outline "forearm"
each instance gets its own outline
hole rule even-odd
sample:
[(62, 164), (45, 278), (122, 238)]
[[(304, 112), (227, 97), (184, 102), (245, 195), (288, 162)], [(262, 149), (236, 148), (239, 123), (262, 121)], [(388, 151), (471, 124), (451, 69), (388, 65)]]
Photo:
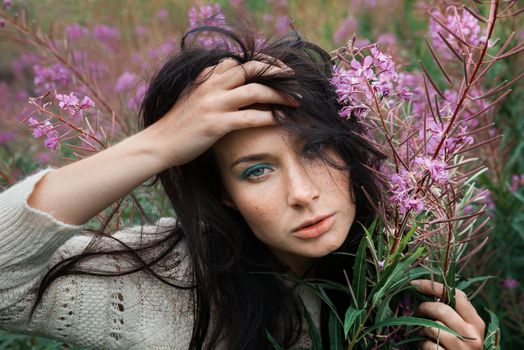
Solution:
[(35, 188), (28, 201), (30, 206), (53, 215), (57, 219), (70, 224), (83, 224), (107, 207), (121, 198), (148, 179), (165, 169), (164, 165), (160, 161), (154, 154), (154, 139), (148, 130), (144, 130), (101, 152), (89, 157), (55, 170), (45, 175)]

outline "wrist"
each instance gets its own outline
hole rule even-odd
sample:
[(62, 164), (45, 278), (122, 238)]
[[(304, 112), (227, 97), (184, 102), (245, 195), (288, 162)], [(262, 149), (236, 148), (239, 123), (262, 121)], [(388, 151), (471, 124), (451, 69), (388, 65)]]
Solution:
[(157, 129), (154, 125), (142, 130), (125, 140), (134, 152), (139, 155), (142, 160), (146, 163), (155, 175), (171, 167), (172, 166), (169, 161), (167, 156), (165, 154), (166, 147), (161, 144), (162, 137)]

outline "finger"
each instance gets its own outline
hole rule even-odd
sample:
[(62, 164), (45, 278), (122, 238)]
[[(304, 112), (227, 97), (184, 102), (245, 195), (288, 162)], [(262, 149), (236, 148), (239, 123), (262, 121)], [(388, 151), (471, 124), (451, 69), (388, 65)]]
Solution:
[[(425, 327), (421, 330), (421, 334), (429, 338), (436, 343), (440, 344), (450, 349), (456, 349), (464, 342), (459, 338), (450, 333), (435, 327)], [(437, 322), (442, 324), (442, 322), (437, 321)]]
[(257, 75), (262, 73), (263, 76), (278, 74), (291, 74), (294, 72), (289, 69), (283, 69), (273, 65), (261, 62), (255, 61), (250, 61), (241, 65), (233, 67), (226, 72), (220, 75), (221, 82), (226, 89), (232, 89), (240, 86), (245, 84), (246, 80)]
[(273, 115), (271, 111), (266, 111), (254, 109), (247, 109), (238, 111), (226, 113), (224, 117), (225, 117), (228, 122), (225, 124), (227, 129), (225, 133), (240, 129), (255, 127), (268, 126), (276, 124)]
[(293, 107), (297, 107), (301, 104), (290, 96), (262, 84), (254, 83), (243, 85), (227, 93), (223, 100), (226, 106), (226, 108), (234, 110), (257, 103), (260, 104), (276, 104), (285, 105)]
[(463, 333), (467, 330), (468, 326), (466, 322), (453, 308), (446, 304), (439, 302), (423, 302), (418, 306), (417, 310), (417, 314), (424, 317), (438, 321), (440, 321), (448, 327), (460, 334), (465, 336), (469, 336)]
[(199, 73), (198, 79), (201, 81), (205, 81), (212, 74), (220, 74), (232, 68), (232, 67), (240, 65), (237, 61), (231, 58), (226, 58), (222, 60), (216, 65), (211, 66), (204, 68), (200, 74)]
[[(484, 327), (484, 323), (473, 306), (469, 301), (466, 294), (462, 291), (456, 288), (456, 292), (455, 299), (456, 300), (455, 307), (457, 312), (466, 322), (474, 324), (479, 327)], [(417, 287), (417, 290), (425, 294), (433, 295), (438, 297), (442, 297), (444, 290), (443, 284), (429, 280), (421, 280), (416, 280), (410, 282)]]
[(255, 58), (258, 62), (259, 61), (265, 62), (283, 69), (286, 70), (290, 69), (285, 63), (280, 60), (276, 58), (262, 53), (258, 53)]
[(423, 342), (420, 347), (421, 350), (446, 350), (443, 346), (432, 341), (428, 340)]
[(232, 58), (227, 58), (223, 59), (215, 66), (214, 73), (219, 74), (221, 74), (227, 71), (236, 66), (239, 66), (240, 64), (239, 62)]

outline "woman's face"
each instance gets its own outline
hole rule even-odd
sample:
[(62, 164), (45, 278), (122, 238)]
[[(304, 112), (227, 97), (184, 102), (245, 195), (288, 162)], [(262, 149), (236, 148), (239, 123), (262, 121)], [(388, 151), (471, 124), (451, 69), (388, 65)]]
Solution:
[[(216, 143), (213, 149), (218, 162), (224, 185), (229, 197), (224, 199), (226, 204), (236, 209), (242, 214), (257, 238), (268, 246), (278, 258), (289, 265), (294, 272), (303, 273), (310, 266), (313, 259), (327, 255), (340, 247), (346, 238), (355, 216), (355, 204), (350, 193), (349, 172), (335, 169), (324, 163), (317, 155), (319, 149), (305, 149), (303, 142), (297, 142), (290, 138), (284, 130), (276, 126), (269, 126), (238, 130), (227, 135)], [(323, 149), (332, 159), (343, 164), (342, 160), (333, 150)]]

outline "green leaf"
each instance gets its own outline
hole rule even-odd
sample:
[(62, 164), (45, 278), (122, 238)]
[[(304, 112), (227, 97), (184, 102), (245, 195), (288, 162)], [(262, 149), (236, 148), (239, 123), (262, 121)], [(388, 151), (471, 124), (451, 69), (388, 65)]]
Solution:
[(412, 237), (416, 231), (417, 227), (418, 229), (418, 224), (415, 224), (402, 239), (398, 247), (397, 252), (401, 253), (402, 252), (403, 252), (406, 247), (411, 240)]
[(305, 306), (303, 306), (304, 314), (305, 317), (308, 324), (308, 333), (311, 341), (313, 345), (312, 349), (315, 350), (322, 350), (322, 343), (320, 335), (318, 330), (310, 314)]
[(415, 317), (409, 316), (404, 316), (400, 317), (395, 317), (389, 318), (372, 326), (365, 330), (365, 334), (368, 334), (377, 329), (378, 329), (390, 326), (415, 326), (432, 327), (440, 329), (450, 333), (462, 339), (463, 339), (463, 336), (444, 325), (435, 321), (422, 318)]
[(390, 295), (386, 296), (376, 307), (376, 313), (374, 318), (375, 322), (379, 322), (383, 320), (392, 316), (392, 311), (389, 305), (394, 295)]
[(419, 247), (418, 249), (408, 255), (401, 261), (399, 261), (400, 255), (395, 259), (391, 265), (387, 267), (382, 276), (382, 279), (373, 288), (371, 292), (372, 297), (371, 297), (373, 305), (377, 305), (381, 299), (391, 291), (401, 285), (405, 283), (409, 276), (405, 273), (417, 259), (424, 253), (424, 247)]
[[(335, 305), (333, 303), (329, 297), (325, 292), (322, 287), (318, 286), (315, 287), (318, 287), (313, 289), (313, 290), (319, 297), (322, 301), (324, 301), (331, 311), (332, 312), (336, 315), (336, 309)], [(343, 325), (342, 321), (337, 314), (337, 316), (336, 316), (338, 321), (341, 326)]]
[(516, 198), (523, 203), (524, 203), (524, 195), (523, 197), (520, 193), (516, 192), (511, 192), (511, 196), (512, 195)]
[(490, 316), (490, 322), (488, 325), (484, 342), (484, 349), (489, 350), (500, 350), (500, 331), (498, 318), (495, 313), (488, 309), (486, 309)]
[(446, 296), (448, 300), (448, 304), (453, 308), (455, 309), (455, 297), (456, 293), (455, 282), (456, 260), (455, 258), (451, 257), (451, 260), (449, 266), (448, 272), (445, 279)]
[(334, 312), (330, 312), (328, 325), (329, 333), (330, 346), (330, 350), (343, 350), (343, 346), (344, 336), (342, 333), (342, 328), (338, 320), (338, 316)]
[(476, 277), (470, 278), (460, 282), (457, 286), (456, 288), (461, 290), (465, 290), (471, 286), (471, 285), (476, 283), (485, 281), (486, 280), (494, 278), (494, 276), (479, 276), (481, 277)]
[(345, 316), (344, 325), (344, 338), (347, 338), (348, 336), (349, 331), (352, 326), (357, 318), (364, 313), (365, 310), (361, 309), (356, 309), (352, 307), (349, 307), (346, 312)]
[(278, 343), (269, 332), (267, 329), (266, 332), (268, 339), (271, 343), (272, 344), (274, 349), (279, 350), (284, 350), (284, 348), (279, 344)]
[(364, 308), (364, 305), (366, 297), (366, 276), (367, 258), (366, 254), (367, 246), (367, 241), (365, 237), (363, 237), (360, 242), (357, 252), (353, 269), (353, 275), (352, 284), (356, 299), (357, 303), (356, 308)]

